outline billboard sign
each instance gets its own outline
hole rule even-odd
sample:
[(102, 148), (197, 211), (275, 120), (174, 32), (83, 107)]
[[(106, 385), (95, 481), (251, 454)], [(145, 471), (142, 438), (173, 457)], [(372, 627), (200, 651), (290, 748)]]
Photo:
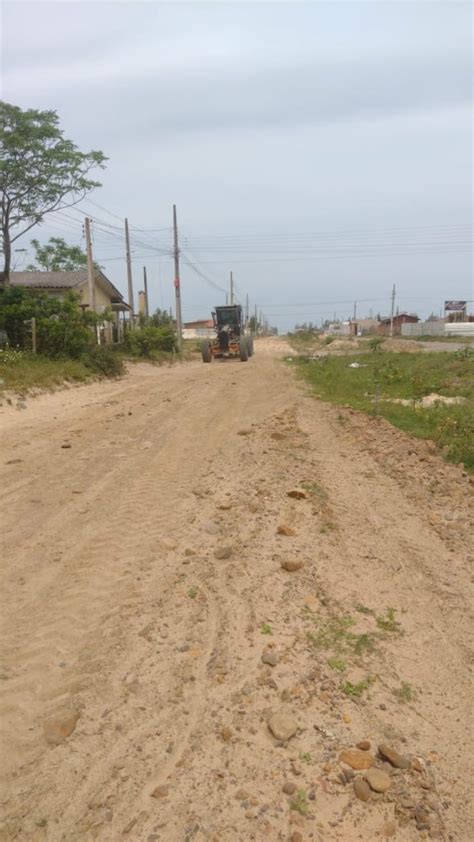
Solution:
[(453, 311), (457, 312), (461, 311), (465, 311), (467, 302), (465, 301), (454, 300), (445, 301), (444, 307), (445, 311)]

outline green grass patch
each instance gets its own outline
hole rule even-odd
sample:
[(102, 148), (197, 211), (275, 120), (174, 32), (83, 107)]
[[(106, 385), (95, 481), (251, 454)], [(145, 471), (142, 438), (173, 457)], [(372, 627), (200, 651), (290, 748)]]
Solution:
[(309, 811), (309, 805), (306, 792), (304, 789), (298, 789), (293, 799), (291, 800), (289, 805), (291, 810), (298, 812), (302, 815), (306, 815)]
[(15, 351), (8, 350), (0, 353), (0, 393), (6, 390), (24, 394), (34, 388), (45, 389), (52, 389), (66, 382), (84, 382), (97, 376), (93, 369), (87, 366), (83, 360), (69, 359), (57, 359)]
[[(336, 356), (313, 360), (298, 358), (292, 362), (322, 400), (348, 405), (358, 410), (382, 416), (395, 426), (417, 437), (434, 441), (450, 462), (462, 462), (469, 470), (474, 471), (474, 349), (470, 347), (456, 352), (422, 353), (392, 353), (383, 351), (347, 356)], [(407, 406), (390, 402), (395, 399), (418, 400), (432, 393), (447, 397), (461, 397), (466, 399), (466, 403), (455, 405), (438, 404), (429, 408), (422, 408), (414, 404)], [(358, 363), (360, 368), (350, 368), (350, 363)]]
[(402, 682), (400, 688), (393, 689), (393, 693), (400, 703), (408, 703), (414, 700), (416, 696), (416, 694), (413, 688), (410, 684), (406, 682)]
[(371, 676), (368, 676), (367, 678), (356, 683), (353, 683), (349, 681), (345, 681), (341, 683), (341, 689), (347, 696), (352, 697), (360, 698), (364, 692), (368, 690), (375, 679)]
[(271, 626), (267, 623), (266, 624), (265, 622), (261, 624), (260, 630), (262, 634), (268, 635), (272, 635), (273, 633)]
[(346, 670), (347, 666), (346, 661), (343, 659), (335, 657), (332, 657), (327, 660), (327, 662), (330, 668), (336, 671), (343, 672)]

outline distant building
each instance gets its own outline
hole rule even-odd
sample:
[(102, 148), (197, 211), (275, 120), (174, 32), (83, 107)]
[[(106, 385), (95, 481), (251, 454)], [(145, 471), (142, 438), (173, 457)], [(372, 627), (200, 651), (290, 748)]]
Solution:
[(361, 319), (351, 320), (350, 325), (350, 331), (352, 336), (363, 336), (377, 334), (380, 323), (378, 319), (369, 318), (365, 319)]
[(200, 320), (184, 323), (183, 330), (183, 338), (186, 339), (210, 338), (214, 333), (214, 323), (212, 319), (210, 320)]
[[(418, 323), (420, 319), (417, 315), (405, 312), (397, 313), (393, 318), (393, 335), (400, 335), (402, 326), (404, 324), (414, 324)], [(377, 330), (378, 334), (387, 336), (390, 335), (391, 317), (387, 317), (382, 319), (381, 319)]]

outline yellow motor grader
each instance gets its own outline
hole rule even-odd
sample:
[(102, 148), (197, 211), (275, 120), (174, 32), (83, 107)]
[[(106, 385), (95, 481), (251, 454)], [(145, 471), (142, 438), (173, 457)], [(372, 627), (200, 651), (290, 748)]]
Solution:
[(245, 333), (242, 307), (239, 305), (217, 306), (212, 314), (214, 323), (215, 337), (204, 341), (201, 347), (203, 363), (209, 363), (214, 359), (238, 358), (243, 362), (253, 355), (253, 339), (251, 335)]

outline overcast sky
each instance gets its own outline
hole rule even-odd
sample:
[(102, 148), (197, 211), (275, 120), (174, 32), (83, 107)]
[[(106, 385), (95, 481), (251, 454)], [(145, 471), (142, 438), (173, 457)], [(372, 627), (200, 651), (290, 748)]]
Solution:
[[(399, 307), (425, 315), (440, 308), (445, 298), (473, 299), (470, 239), (472, 220), (472, 3), (395, 0), (261, 3), (57, 2), (3, 2), (2, 26), (2, 98), (18, 106), (57, 110), (65, 132), (82, 150), (101, 149), (109, 159), (102, 186), (83, 207), (99, 220), (94, 227), (94, 256), (123, 292), (126, 288), (120, 220), (127, 215), (133, 227), (135, 292), (141, 287), (142, 266), (147, 264), (152, 307), (173, 304), (173, 270), (170, 258), (172, 204), (177, 203), (182, 250), (182, 294), (185, 320), (208, 316), (212, 305), (225, 302), (224, 289), (232, 269), (241, 301), (247, 295), (282, 330), (301, 322), (351, 314), (354, 299), (360, 315), (388, 311), (391, 287), (396, 282)], [(59, 233), (71, 242), (82, 242), (81, 214), (69, 210), (33, 232), (42, 240)], [(29, 235), (15, 245), (26, 248)], [(25, 255), (17, 253), (18, 269)]]

